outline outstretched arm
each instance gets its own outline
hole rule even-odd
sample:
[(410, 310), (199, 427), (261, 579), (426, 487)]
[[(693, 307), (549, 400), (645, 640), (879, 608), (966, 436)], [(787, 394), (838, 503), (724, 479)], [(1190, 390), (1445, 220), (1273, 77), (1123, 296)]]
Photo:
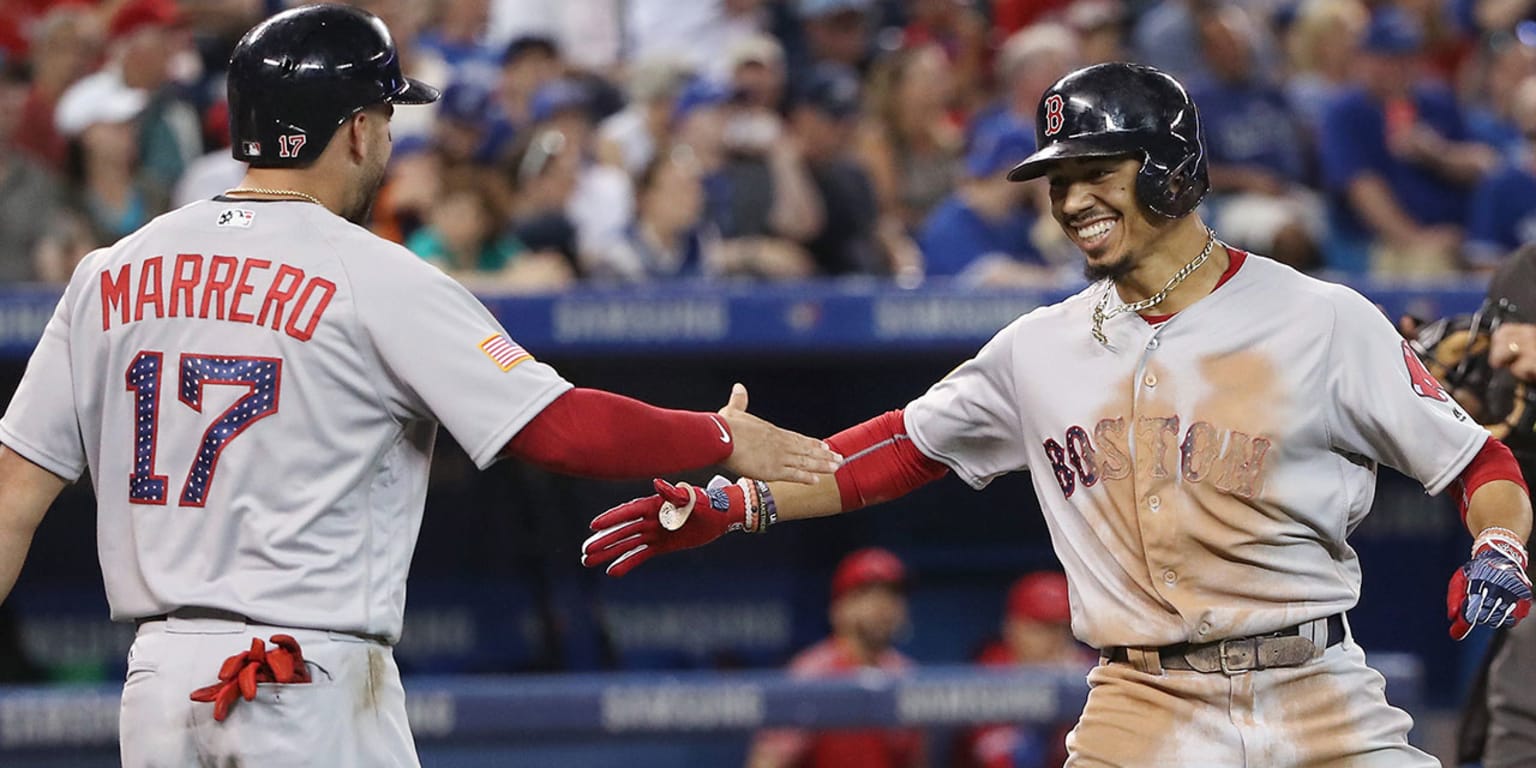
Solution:
[(27, 554), (35, 531), (50, 505), (67, 484), (65, 480), (29, 461), (7, 447), (0, 446), (0, 602), (4, 602), (15, 583)]
[(841, 461), (824, 442), (785, 430), (747, 413), (747, 391), (737, 383), (726, 406), (714, 414), (664, 409), (630, 398), (595, 389), (571, 389), (552, 402), (510, 440), (502, 452), (552, 471), (605, 479), (635, 479), (697, 469), (719, 464), (739, 474), (798, 483), (815, 483), (820, 475), (834, 472)]
[(892, 411), (838, 433), (827, 442), (846, 459), (829, 481), (810, 485), (762, 482), (746, 477), (733, 484), (719, 476), (705, 489), (655, 480), (656, 495), (640, 498), (613, 508), (596, 517), (590, 525), (595, 532), (583, 545), (582, 563), (590, 567), (606, 565), (608, 574), (620, 577), (653, 556), (700, 546), (730, 531), (761, 532), (775, 522), (833, 515), (899, 497), (945, 474), (948, 468), (918, 451), (906, 433), (901, 411)]

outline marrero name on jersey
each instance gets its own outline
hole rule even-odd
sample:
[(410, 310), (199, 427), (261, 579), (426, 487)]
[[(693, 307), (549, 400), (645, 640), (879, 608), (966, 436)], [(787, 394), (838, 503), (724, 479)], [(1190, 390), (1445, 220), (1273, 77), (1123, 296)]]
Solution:
[[(1068, 765), (1160, 768), (1164, 766), (1428, 768), (1438, 762), (1408, 744), (1410, 717), (1386, 703), (1383, 682), (1352, 638), (1346, 615), (1360, 597), (1360, 566), (1346, 539), (1371, 507), (1378, 465), (1396, 467), (1435, 494), (1453, 488), (1473, 540), (1472, 559), (1452, 576), (1447, 592), (1452, 634), (1460, 639), (1475, 624), (1507, 627), (1526, 614), (1532, 594), (1524, 570), (1532, 514), (1528, 491), (1508, 449), (1473, 422), (1430, 376), (1385, 316), (1354, 290), (1310, 278), (1269, 259), (1224, 246), (1195, 211), (1209, 185), (1198, 110), (1177, 80), (1151, 67), (1113, 62), (1071, 72), (1044, 93), (1036, 115), (1037, 150), (1008, 174), (1014, 182), (1046, 177), (1054, 218), (1086, 258), (1087, 290), (1019, 318), (915, 401), (828, 438), (847, 461), (829, 482), (812, 487), (719, 478), (706, 490), (656, 481), (658, 495), (622, 504), (595, 518), (583, 562), (622, 576), (653, 556), (707, 543), (728, 530), (845, 512), (899, 496), (951, 472), (978, 490), (1005, 472), (1028, 471), (1068, 582), (1073, 634), (1101, 652), (1084, 712), (1066, 742)], [(687, 513), (682, 526), (656, 524), (681, 509)]]
[[(336, 283), (290, 264), (267, 259), (179, 252), (173, 257), (158, 255), (121, 265), (116, 271), (101, 270), (99, 284), (103, 331), (146, 319), (185, 318), (210, 319), (266, 326), (303, 342), (312, 337), (337, 288)], [(219, 211), (221, 220), (230, 209)], [(248, 212), (248, 221), (254, 220), (254, 213)]]

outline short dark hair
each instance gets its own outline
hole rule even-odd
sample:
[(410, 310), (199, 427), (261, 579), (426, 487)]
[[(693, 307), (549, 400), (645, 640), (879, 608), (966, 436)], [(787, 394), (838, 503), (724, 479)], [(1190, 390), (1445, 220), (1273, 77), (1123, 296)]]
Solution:
[(511, 65), (523, 57), (531, 53), (541, 53), (545, 56), (557, 59), (560, 55), (559, 45), (553, 38), (541, 35), (525, 35), (513, 39), (504, 50), (501, 60), (503, 66)]

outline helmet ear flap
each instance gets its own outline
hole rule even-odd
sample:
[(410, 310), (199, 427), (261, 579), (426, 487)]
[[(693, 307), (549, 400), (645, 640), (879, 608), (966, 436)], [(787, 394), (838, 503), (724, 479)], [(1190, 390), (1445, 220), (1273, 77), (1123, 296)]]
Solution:
[(1162, 169), (1152, 164), (1150, 159), (1144, 163), (1137, 181), (1137, 195), (1143, 205), (1160, 216), (1171, 219), (1183, 217), (1193, 211), (1203, 199), (1208, 190), (1208, 183), (1203, 172), (1203, 155), (1198, 150), (1183, 157), (1178, 164), (1168, 169)]

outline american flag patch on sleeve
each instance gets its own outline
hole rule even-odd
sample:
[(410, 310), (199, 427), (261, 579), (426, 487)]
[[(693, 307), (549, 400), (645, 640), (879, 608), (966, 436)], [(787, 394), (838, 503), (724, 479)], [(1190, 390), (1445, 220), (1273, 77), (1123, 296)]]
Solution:
[(517, 344), (513, 342), (504, 334), (495, 334), (488, 337), (479, 344), (479, 348), (495, 363), (504, 371), (508, 371), (521, 362), (532, 359), (532, 355)]

